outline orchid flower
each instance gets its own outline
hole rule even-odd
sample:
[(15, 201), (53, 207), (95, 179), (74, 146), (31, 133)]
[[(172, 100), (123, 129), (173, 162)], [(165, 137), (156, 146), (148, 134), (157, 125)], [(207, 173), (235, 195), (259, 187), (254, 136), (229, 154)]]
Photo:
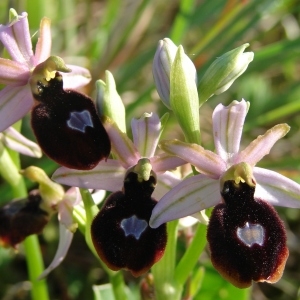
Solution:
[(46, 212), (49, 217), (56, 213), (58, 214), (59, 226), (59, 243), (57, 251), (53, 260), (40, 276), (39, 278), (43, 278), (47, 275), (62, 262), (66, 255), (69, 248), (75, 232), (77, 228), (77, 223), (74, 223), (73, 218), (73, 208), (81, 203), (81, 197), (78, 188), (73, 187), (64, 193), (63, 187), (58, 184), (51, 181), (43, 170), (32, 166), (21, 171), (21, 174), (33, 181), (39, 183), (39, 193), (42, 199), (39, 207), (42, 211)]
[(241, 102), (233, 101), (230, 105), (226, 107), (220, 104), (216, 107), (213, 113), (213, 131), (216, 153), (209, 151), (198, 145), (186, 143), (176, 140), (161, 142), (161, 148), (170, 154), (176, 155), (195, 166), (197, 170), (202, 173), (184, 180), (164, 196), (159, 202), (153, 211), (150, 223), (151, 226), (156, 227), (163, 223), (176, 219), (191, 215), (199, 211), (216, 205), (221, 202), (220, 187), (220, 179), (231, 166), (244, 162), (253, 167), (253, 175), (257, 183), (254, 196), (262, 199), (273, 205), (288, 207), (300, 208), (300, 185), (286, 177), (276, 172), (255, 166), (264, 156), (268, 154), (273, 145), (289, 131), (289, 126), (285, 124), (280, 124), (275, 126), (249, 144), (244, 150), (239, 151), (241, 136), (244, 122), (249, 106), (247, 102), (243, 100)]
[[(29, 80), (36, 66), (43, 62), (50, 56), (51, 46), (51, 41), (50, 20), (47, 18), (43, 18), (40, 25), (40, 36), (37, 42), (35, 54), (33, 53), (28, 21), (26, 11), (19, 15), (12, 8), (10, 11), (11, 16), (10, 21), (7, 25), (0, 25), (0, 40), (10, 55), (11, 59), (0, 58), (0, 83), (6, 85), (4, 89), (0, 91), (0, 132), (6, 129), (17, 121), (21, 119), (25, 114), (29, 112), (33, 105), (33, 100)], [(64, 88), (78, 88), (87, 84), (90, 80), (90, 74), (88, 70), (84, 68), (71, 65), (67, 66), (73, 71), (64, 76)]]
[(133, 142), (128, 138), (126, 134), (121, 131), (113, 121), (108, 118), (105, 119), (103, 124), (110, 138), (112, 146), (112, 151), (117, 159), (109, 159), (102, 161), (93, 169), (89, 171), (83, 171), (70, 169), (63, 167), (56, 170), (52, 177), (53, 180), (63, 184), (85, 188), (96, 189), (102, 189), (113, 192), (121, 190), (123, 186), (123, 181), (128, 169), (136, 165), (141, 158), (149, 158), (153, 171), (157, 174), (158, 184), (153, 194), (154, 198), (159, 199), (173, 186), (181, 180), (171, 172), (167, 171), (175, 168), (180, 165), (185, 164), (185, 161), (172, 155), (164, 154), (154, 155), (156, 150), (162, 126), (158, 115), (154, 113), (149, 114), (145, 113), (141, 120), (133, 119), (132, 124)]
[(185, 179), (166, 194), (158, 203), (153, 210), (149, 225), (154, 228), (166, 222), (186, 216), (207, 208), (214, 206), (208, 226), (207, 236), (213, 265), (223, 277), (239, 288), (249, 287), (253, 281), (275, 283), (281, 278), (289, 252), (286, 243), (287, 238), (283, 223), (272, 205), (278, 205), (287, 207), (300, 208), (300, 185), (282, 175), (273, 171), (254, 166), (270, 151), (277, 140), (285, 136), (289, 129), (288, 124), (280, 124), (275, 126), (249, 144), (244, 150), (239, 151), (241, 135), (245, 118), (249, 107), (248, 103), (243, 100), (240, 102), (234, 101), (226, 108), (220, 103), (213, 112), (213, 131), (216, 153), (209, 151), (198, 145), (185, 143), (176, 140), (163, 142), (160, 147), (169, 153), (180, 157), (195, 166), (201, 174)]
[(2, 142), (4, 146), (5, 146), (11, 149), (24, 155), (40, 158), (42, 156), (42, 152), (39, 146), (35, 143), (25, 137), (15, 129), (13, 127), (9, 127), (1, 133), (0, 131), (0, 142)]

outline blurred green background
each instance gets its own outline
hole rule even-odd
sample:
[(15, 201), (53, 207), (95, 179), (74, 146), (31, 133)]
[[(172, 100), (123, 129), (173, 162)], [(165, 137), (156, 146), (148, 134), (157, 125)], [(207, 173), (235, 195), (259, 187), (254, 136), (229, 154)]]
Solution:
[[(244, 130), (242, 144), (246, 145), (257, 136), (277, 123), (286, 122), (291, 126), (291, 130), (285, 138), (279, 141), (259, 166), (268, 167), (300, 182), (300, 83), (300, 2), (296, 0), (181, 0), (109, 0), (105, 1), (79, 0), (50, 1), (34, 0), (2, 1), (0, 3), (0, 24), (6, 24), (10, 7), (15, 8), (18, 12), (27, 11), (34, 44), (37, 39), (40, 20), (44, 15), (52, 19), (52, 54), (61, 56), (67, 63), (80, 65), (89, 69), (93, 77), (91, 84), (83, 91), (94, 98), (95, 92), (94, 84), (96, 79), (104, 79), (104, 70), (110, 70), (115, 78), (118, 91), (126, 105), (128, 126), (132, 117), (139, 118), (143, 112), (157, 111), (161, 117), (167, 110), (160, 101), (154, 87), (151, 66), (158, 40), (169, 37), (177, 44), (182, 44), (197, 68), (199, 80), (214, 59), (227, 51), (248, 42), (251, 46), (245, 50), (255, 52), (254, 60), (243, 75), (225, 93), (211, 98), (200, 110), (202, 136), (204, 146), (213, 150), (211, 119), (212, 110), (218, 103), (229, 104), (232, 100), (244, 98), (251, 103)], [(195, 274), (205, 265), (204, 280), (196, 282), (202, 289), (193, 299), (251, 299), (255, 300), (274, 299), (300, 299), (300, 210), (277, 208), (286, 225), (290, 255), (282, 280), (275, 284), (254, 284), (249, 297), (247, 292), (237, 292), (229, 283), (225, 282), (210, 265), (208, 252), (203, 253), (195, 270)], [(92, 285), (107, 283), (107, 277), (86, 246), (83, 236), (77, 232), (65, 261), (49, 275), (47, 279), (52, 299), (93, 299)], [(0, 248), (0, 300), (29, 299), (26, 265), (22, 248), (16, 253), (10, 249)], [(39, 237), (46, 266), (50, 263), (55, 253), (58, 241), (57, 219), (55, 217)], [(57, 166), (45, 157), (39, 160), (22, 157), (22, 166), (38, 165), (51, 174)], [(163, 138), (182, 137), (180, 130), (171, 114)], [(3, 204), (12, 199), (10, 188), (0, 180), (0, 203)], [(139, 292), (139, 279), (134, 279), (125, 273), (126, 280), (133, 291)], [(34, 140), (27, 117), (21, 131)], [(184, 250), (184, 242), (179, 239), (179, 256)], [(28, 181), (28, 189), (35, 187)]]

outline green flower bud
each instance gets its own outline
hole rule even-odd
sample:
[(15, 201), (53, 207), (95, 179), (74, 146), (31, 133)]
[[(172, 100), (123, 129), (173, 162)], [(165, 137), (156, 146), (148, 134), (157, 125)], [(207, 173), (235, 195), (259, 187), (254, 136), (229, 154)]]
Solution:
[[(178, 48), (170, 39), (166, 38), (159, 41), (156, 53), (153, 62), (152, 69), (154, 80), (158, 94), (165, 105), (170, 109), (172, 109), (170, 103), (170, 76), (171, 68), (175, 58)], [(184, 54), (185, 58), (185, 67), (188, 69), (195, 81), (197, 80), (197, 75), (195, 67), (193, 63), (188, 56)]]
[(222, 93), (227, 90), (238, 77), (244, 73), (247, 68), (249, 63), (253, 60), (254, 54), (253, 52), (244, 52), (244, 50), (250, 45), (247, 43), (226, 53), (220, 57), (213, 62), (205, 73), (199, 84), (198, 91), (199, 89), (199, 100), (200, 106), (206, 101), (213, 95), (218, 95)]
[(185, 137), (188, 142), (200, 144), (199, 110), (199, 106), (197, 87), (195, 82), (195, 78), (193, 73), (189, 67), (187, 61), (187, 57), (184, 52), (182, 46), (179, 46), (174, 62), (171, 67), (170, 96), (170, 104), (173, 111), (185, 135)]
[(114, 121), (122, 132), (126, 133), (125, 109), (123, 102), (116, 89), (115, 81), (112, 74), (108, 71), (105, 72), (106, 78), (106, 83), (101, 80), (96, 80), (96, 92), (97, 90), (96, 102), (97, 108), (100, 116), (107, 116)]

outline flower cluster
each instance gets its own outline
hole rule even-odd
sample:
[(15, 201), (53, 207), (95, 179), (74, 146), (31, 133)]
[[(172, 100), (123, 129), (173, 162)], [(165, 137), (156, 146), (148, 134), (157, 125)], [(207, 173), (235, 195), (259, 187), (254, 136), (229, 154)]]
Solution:
[[(40, 277), (45, 276), (62, 261), (66, 254), (78, 225), (73, 219), (73, 213), (82, 203), (77, 188), (101, 190), (112, 192), (90, 221), (88, 213), (83, 212), (83, 223), (92, 225), (84, 231), (89, 234), (95, 251), (108, 268), (115, 271), (122, 269), (128, 270), (135, 276), (141, 276), (163, 257), (167, 242), (167, 222), (196, 214), (213, 206), (207, 229), (207, 239), (213, 265), (225, 279), (240, 288), (249, 287), (253, 281), (275, 283), (281, 278), (289, 253), (285, 227), (272, 205), (300, 208), (300, 185), (278, 173), (255, 166), (263, 157), (268, 154), (275, 143), (286, 135), (290, 128), (287, 124), (278, 124), (253, 141), (245, 149), (239, 150), (243, 127), (250, 104), (244, 100), (234, 101), (228, 106), (220, 104), (215, 107), (212, 118), (215, 153), (201, 147), (199, 108), (213, 95), (217, 95), (227, 90), (231, 85), (247, 68), (254, 56), (252, 52), (243, 52), (249, 45), (245, 44), (224, 54), (213, 62), (197, 85), (197, 74), (195, 66), (185, 53), (182, 46), (177, 47), (169, 38), (160, 41), (153, 61), (153, 74), (158, 93), (164, 103), (174, 114), (184, 134), (185, 141), (175, 140), (159, 141), (168, 118), (168, 113), (161, 118), (154, 112), (144, 113), (140, 119), (133, 119), (131, 123), (132, 141), (126, 133), (125, 109), (111, 73), (106, 72), (106, 82), (99, 80), (96, 84), (97, 93), (96, 102), (83, 94), (71, 89), (80, 87), (90, 82), (90, 74), (86, 69), (68, 65), (59, 57), (50, 55), (51, 43), (50, 22), (46, 17), (41, 21), (40, 34), (34, 54), (33, 52), (26, 12), (19, 15), (12, 9), (9, 25), (0, 25), (0, 39), (12, 59), (0, 58), (0, 83), (7, 85), (0, 92), (0, 174), (6, 146), (26, 155), (41, 157), (41, 150), (50, 158), (61, 165), (54, 173), (51, 181), (41, 169), (30, 167), (20, 172), (39, 185), (38, 190), (30, 192), (27, 199), (13, 201), (0, 209), (0, 242), (5, 245), (15, 247), (29, 235), (41, 232), (53, 214), (58, 213), (60, 232), (59, 246), (53, 261)], [(28, 140), (10, 126), (31, 111), (31, 125), (39, 146)], [(189, 164), (195, 172), (183, 179), (173, 169)], [(72, 186), (66, 193), (59, 183)]]

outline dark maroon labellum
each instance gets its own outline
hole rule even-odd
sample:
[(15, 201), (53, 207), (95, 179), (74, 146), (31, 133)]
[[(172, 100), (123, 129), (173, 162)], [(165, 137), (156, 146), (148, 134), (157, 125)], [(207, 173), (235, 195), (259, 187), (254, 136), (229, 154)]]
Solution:
[(148, 181), (139, 182), (137, 176), (134, 172), (130, 172), (126, 177), (124, 183), (124, 192), (116, 192), (109, 196), (104, 205), (93, 221), (91, 228), (92, 239), (96, 250), (101, 259), (105, 262), (110, 269), (114, 270), (127, 269), (136, 277), (141, 275), (150, 269), (150, 267), (162, 257), (165, 249), (167, 239), (165, 223), (156, 229), (151, 228), (148, 223), (153, 209), (157, 202), (151, 196), (156, 182), (152, 175)]
[(100, 160), (108, 157), (111, 149), (110, 140), (97, 114), (95, 106), (92, 100), (88, 97), (82, 94), (72, 90), (64, 90), (62, 76), (56, 72), (56, 77), (50, 80), (48, 86), (44, 86), (38, 82), (39, 95), (33, 95), (37, 103), (32, 110), (31, 119), (31, 124), (38, 142), (45, 154), (59, 164), (74, 169), (87, 170), (95, 167)]
[(32, 191), (29, 195), (27, 199), (16, 200), (11, 202), (0, 209), (0, 243), (4, 246), (9, 246), (14, 247), (25, 239), (29, 235), (41, 233), (44, 227), (48, 222), (50, 217), (45, 211), (40, 208), (40, 204), (42, 200), (40, 195), (39, 195), (38, 191)]
[(222, 276), (234, 285), (240, 288), (245, 288), (251, 285), (252, 281), (261, 282), (265, 281), (271, 283), (277, 282), (281, 278), (289, 252), (286, 243), (286, 235), (283, 223), (274, 208), (266, 202), (262, 200), (254, 198), (255, 187), (251, 187), (245, 183), (241, 183), (237, 185), (232, 181), (226, 181), (221, 193), (225, 203), (219, 204), (213, 209), (208, 228), (207, 237), (211, 253), (211, 259), (214, 266)]

